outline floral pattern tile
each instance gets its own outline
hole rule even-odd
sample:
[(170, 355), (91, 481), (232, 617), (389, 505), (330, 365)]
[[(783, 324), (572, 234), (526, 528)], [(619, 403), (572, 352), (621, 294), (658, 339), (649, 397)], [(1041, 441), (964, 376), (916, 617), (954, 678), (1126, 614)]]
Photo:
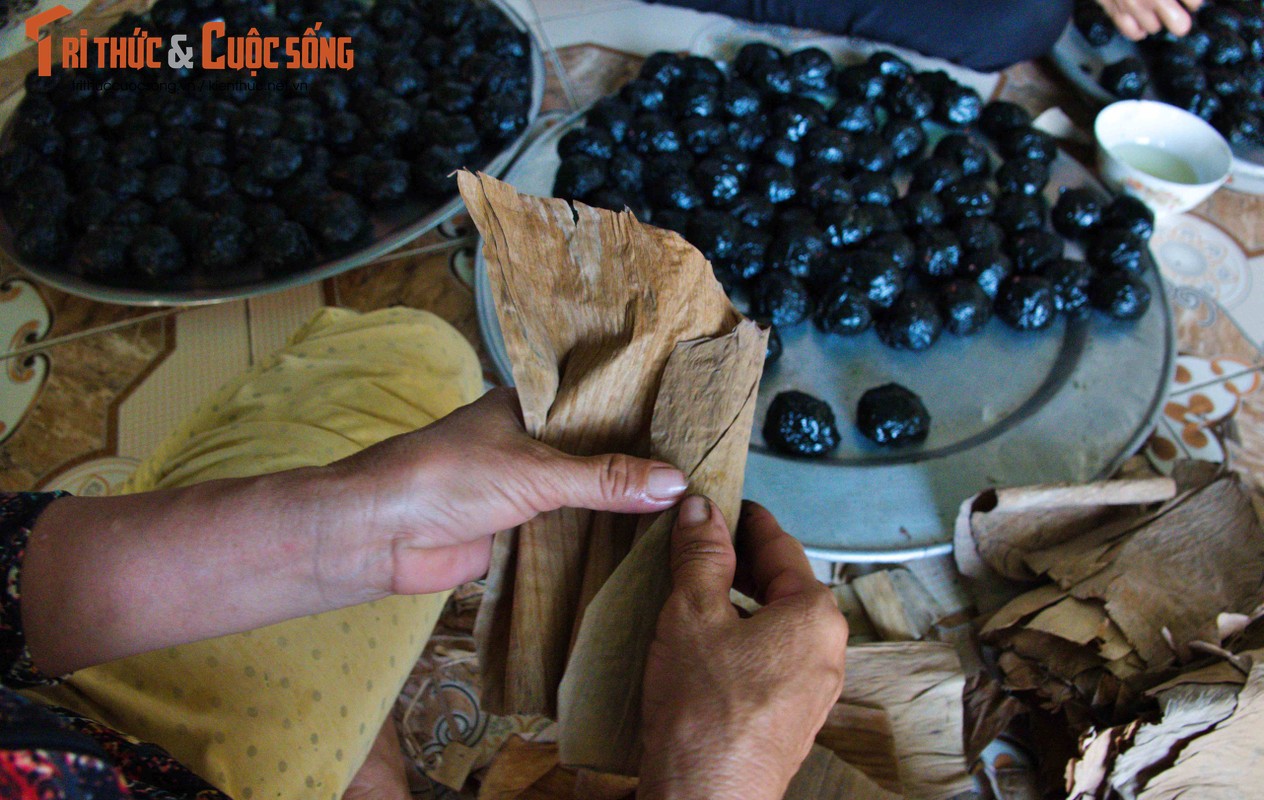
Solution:
[[(6, 352), (26, 350), (36, 346), (48, 333), (51, 326), (51, 314), (39, 292), (30, 282), (18, 278), (0, 283), (0, 343)], [(0, 443), (4, 442), (16, 431), (40, 392), (48, 373), (48, 358), (40, 354), (32, 354), (21, 357), (6, 359), (0, 366)]]
[(1184, 214), (1160, 220), (1151, 243), (1152, 251), (1166, 279), (1177, 286), (1197, 289), (1213, 299), (1238, 321), (1247, 335), (1258, 344), (1264, 344), (1264, 253), (1249, 254), (1243, 244), (1221, 226), (1199, 216)]
[(1146, 454), (1159, 471), (1169, 473), (1176, 460), (1191, 458), (1220, 463), (1226, 461), (1226, 449), (1221, 428), (1237, 411), (1244, 400), (1259, 391), (1264, 380), (1259, 366), (1231, 357), (1206, 358), (1198, 356), (1184, 355), (1178, 358), (1171, 392), (1165, 404), (1158, 428), (1147, 444)]

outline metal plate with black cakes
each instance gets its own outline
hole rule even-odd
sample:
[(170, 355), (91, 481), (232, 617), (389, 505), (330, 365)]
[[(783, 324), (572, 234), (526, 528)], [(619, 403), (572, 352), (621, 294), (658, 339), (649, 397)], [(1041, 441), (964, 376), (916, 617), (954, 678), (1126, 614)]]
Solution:
[[(367, 229), (345, 246), (318, 249), (316, 257), (295, 268), (264, 274), (248, 257), (234, 267), (222, 270), (191, 269), (150, 281), (123, 281), (73, 273), (65, 264), (24, 262), (18, 255), (13, 226), (0, 216), (0, 250), (34, 277), (59, 289), (94, 300), (131, 305), (190, 305), (238, 299), (290, 288), (327, 278), (362, 265), (433, 229), (458, 212), (462, 204), (453, 184), (452, 193), (439, 199), (413, 197), (372, 209)], [(496, 152), (484, 153), (474, 166), (491, 175), (501, 175), (529, 140), (543, 100), (545, 78), (541, 49), (529, 27), (507, 0), (470, 0), (497, 10), (526, 38), (529, 50), (525, 57), (530, 73), (526, 80), (529, 94), (526, 125)], [(0, 136), (0, 154), (7, 151), (14, 138), (14, 118), (10, 115)]]
[[(891, 350), (871, 332), (851, 337), (825, 335), (808, 322), (781, 331), (785, 352), (766, 372), (761, 385), (744, 494), (769, 506), (814, 556), (840, 561), (901, 560), (949, 552), (954, 517), (962, 500), (989, 486), (1090, 480), (1109, 475), (1140, 446), (1152, 428), (1173, 369), (1175, 341), (1171, 315), (1159, 276), (1152, 264), (1143, 277), (1154, 302), (1138, 322), (1122, 323), (1097, 314), (1058, 322), (1050, 330), (1022, 334), (995, 320), (977, 335), (959, 338), (945, 333), (928, 352)], [(843, 437), (840, 446), (824, 459), (789, 458), (767, 447), (760, 432), (769, 403), (779, 391), (803, 390), (831, 404)], [(894, 380), (921, 396), (932, 418), (929, 437), (920, 444), (889, 451), (872, 444), (856, 430), (852, 416), (863, 392)], [(548, 132), (530, 146), (504, 178), (525, 194), (550, 195), (559, 162), (557, 141), (581, 122), (582, 114)], [(480, 250), (476, 273), (478, 313), (485, 343), (502, 380), (513, 382)], [(1097, 186), (1091, 172), (1065, 154), (1058, 154), (1045, 195), (1052, 205), (1060, 186)], [(1067, 256), (1080, 254), (1072, 243)]]

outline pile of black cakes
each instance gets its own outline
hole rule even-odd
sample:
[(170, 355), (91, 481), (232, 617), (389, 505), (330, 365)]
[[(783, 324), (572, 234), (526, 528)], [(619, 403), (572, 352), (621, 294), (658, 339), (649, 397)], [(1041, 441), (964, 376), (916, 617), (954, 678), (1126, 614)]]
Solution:
[[(1208, 0), (1195, 14), (1191, 30), (1185, 37), (1166, 32), (1148, 37), (1139, 44), (1140, 56), (1129, 57), (1105, 66), (1099, 79), (1101, 87), (1120, 99), (1140, 99), (1152, 86), (1156, 97), (1200, 116), (1214, 126), (1237, 148), (1264, 147), (1264, 4), (1256, 0)], [(1075, 26), (1090, 44), (1099, 48), (1109, 45), (1119, 33), (1095, 0), (1077, 0), (1074, 18)]]
[[(614, 210), (631, 209), (641, 220), (676, 231), (702, 251), (727, 289), (749, 297), (752, 313), (782, 327), (812, 321), (823, 332), (851, 337), (873, 328), (888, 347), (919, 351), (931, 347), (945, 330), (963, 336), (979, 332), (994, 314), (1018, 331), (1046, 330), (1061, 315), (1082, 314), (1091, 306), (1122, 320), (1137, 319), (1148, 307), (1149, 293), (1141, 278), (1154, 217), (1132, 197), (1109, 198), (1086, 188), (1065, 191), (1051, 210), (1044, 194), (1057, 150), (1050, 136), (1033, 128), (1027, 111), (1007, 102), (988, 103), (941, 71), (919, 72), (891, 52), (876, 52), (864, 62), (841, 67), (815, 47), (787, 54), (764, 43), (745, 44), (728, 70), (706, 58), (657, 52), (617, 95), (599, 100), (586, 115), (586, 124), (561, 137), (554, 195)], [(1088, 262), (1064, 258), (1064, 237), (1082, 242)]]
[[(195, 51), (194, 68), (161, 70), (55, 69), (51, 77), (27, 75), (26, 94), (13, 119), (9, 146), (0, 160), (0, 204), (22, 260), (111, 286), (153, 288), (235, 285), (300, 270), (355, 250), (371, 240), (374, 216), (408, 205), (417, 220), (455, 196), (454, 168), (479, 167), (526, 128), (530, 101), (530, 40), (496, 6), (484, 0), (382, 0), (372, 5), (346, 0), (160, 0), (145, 16), (124, 15), (108, 34), (129, 37), (138, 28), (167, 42), (174, 33), (187, 33)], [(201, 25), (216, 18), (225, 20), (228, 35), (293, 36), (320, 23), (321, 35), (350, 37), (355, 61), (351, 70), (260, 70), (259, 74), (201, 69)], [(177, 88), (137, 88), (137, 79)]]

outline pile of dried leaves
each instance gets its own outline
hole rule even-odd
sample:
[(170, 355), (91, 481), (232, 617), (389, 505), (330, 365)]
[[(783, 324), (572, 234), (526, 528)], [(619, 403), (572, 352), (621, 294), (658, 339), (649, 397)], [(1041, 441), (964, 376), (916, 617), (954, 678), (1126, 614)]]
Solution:
[[(972, 788), (961, 748), (963, 674), (953, 646), (934, 642), (892, 642), (854, 646), (848, 653), (848, 685), (817, 737), (817, 744), (787, 790), (786, 800), (951, 800)], [(533, 736), (514, 739), (499, 753), (480, 785), (479, 800), (621, 800), (634, 796), (637, 780), (561, 766), (555, 729)]]
[(1197, 797), (1246, 797), (1260, 782), (1223, 770), (1222, 793), (1210, 791), (1207, 753), (1229, 735), (1245, 743), (1244, 729), (1264, 708), (1254, 700), (1264, 665), (1256, 666), (1256, 648), (1264, 644), (1253, 625), (1264, 599), (1264, 530), (1251, 493), (1236, 476), (1206, 464), (1189, 463), (1167, 478), (1107, 482), (1083, 487), (1040, 487), (984, 493), (965, 504), (958, 522), (956, 556), (961, 571), (986, 587), (1001, 579), (1030, 587), (989, 614), (980, 631), (998, 684), (980, 676), (967, 693), (968, 752), (973, 754), (1021, 714), (1043, 764), (1050, 795), (1080, 798), (1174, 798), (1193, 786)]
[(1264, 689), (1264, 649), (1253, 649), (1233, 655), (1230, 659), (1188, 672), (1147, 692), (1159, 705), (1159, 714), (1118, 726), (1091, 730), (1080, 739), (1078, 757), (1068, 765), (1066, 776), (1069, 800), (1104, 800), (1115, 796), (1131, 800), (1175, 800), (1182, 797), (1196, 797), (1200, 800), (1235, 800), (1260, 794), (1264, 775)]

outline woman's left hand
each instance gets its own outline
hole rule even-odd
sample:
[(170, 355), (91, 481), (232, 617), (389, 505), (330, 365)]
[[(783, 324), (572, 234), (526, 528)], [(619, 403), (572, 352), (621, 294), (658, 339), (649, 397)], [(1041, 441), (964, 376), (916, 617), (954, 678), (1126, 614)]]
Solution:
[(515, 391), (497, 388), (473, 403), (423, 429), (388, 440), (325, 468), (332, 488), (354, 512), (352, 522), (367, 539), (358, 543), (360, 557), (338, 567), (337, 581), (358, 574), (366, 588), (382, 593), (422, 593), (450, 588), (487, 572), (493, 533), (515, 527), (544, 512), (566, 507), (632, 513), (661, 511), (675, 504), (687, 487), (686, 477), (672, 465), (618, 454), (579, 457), (567, 455), (526, 435)]

